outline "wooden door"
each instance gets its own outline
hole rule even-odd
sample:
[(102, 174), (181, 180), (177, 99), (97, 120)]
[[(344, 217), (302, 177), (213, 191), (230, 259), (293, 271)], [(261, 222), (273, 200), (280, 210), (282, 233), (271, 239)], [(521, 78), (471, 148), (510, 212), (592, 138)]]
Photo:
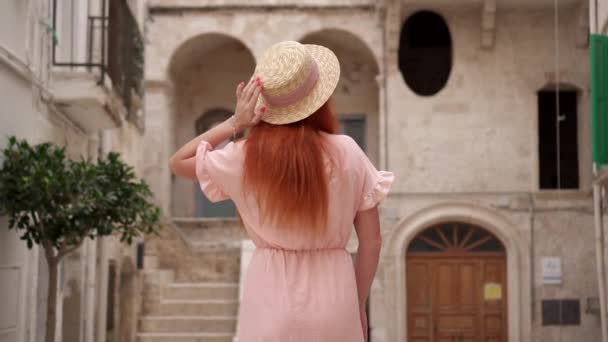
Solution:
[(506, 260), (503, 246), (496, 238), (480, 228), (462, 224), (439, 225), (420, 234), (411, 244), (407, 254), (407, 301), (408, 305), (407, 326), (408, 342), (506, 342), (507, 321), (506, 310)]

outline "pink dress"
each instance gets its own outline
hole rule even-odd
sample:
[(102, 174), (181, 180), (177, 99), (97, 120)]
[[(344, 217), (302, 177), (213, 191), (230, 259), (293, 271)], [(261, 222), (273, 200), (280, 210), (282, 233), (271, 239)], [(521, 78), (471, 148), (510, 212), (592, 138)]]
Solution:
[(349, 136), (323, 134), (326, 144), (325, 163), (329, 178), (329, 230), (323, 238), (315, 238), (304, 233), (287, 233), (277, 227), (260, 224), (259, 209), (253, 196), (243, 194), (241, 187), (242, 168), (244, 159), (244, 142), (230, 143), (221, 149), (213, 150), (209, 142), (201, 141), (196, 152), (196, 173), (202, 190), (210, 201), (233, 200), (242, 218), (247, 232), (256, 247), (247, 272), (242, 300), (240, 305), (237, 330), (239, 342), (363, 342), (356, 283), (352, 258), (345, 248), (353, 230), (353, 223), (356, 212), (375, 207), (387, 195), (394, 178), (392, 173), (377, 170), (354, 141)]

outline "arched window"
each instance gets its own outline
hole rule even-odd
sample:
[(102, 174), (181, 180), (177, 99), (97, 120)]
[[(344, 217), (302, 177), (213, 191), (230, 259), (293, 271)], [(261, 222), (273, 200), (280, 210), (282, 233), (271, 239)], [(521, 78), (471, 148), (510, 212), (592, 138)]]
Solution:
[(417, 95), (428, 96), (434, 95), (444, 88), (448, 80), (452, 66), (452, 39), (447, 24), (441, 16), (431, 11), (420, 11), (410, 16), (403, 24), (400, 37), (399, 53), (399, 67), (406, 83)]
[(444, 223), (428, 228), (415, 237), (408, 247), (408, 254), (426, 254), (430, 253), (435, 254), (457, 255), (461, 256), (474, 255), (477, 253), (493, 253), (504, 254), (505, 249), (500, 240), (486, 230), (482, 228), (470, 224), (454, 222)]

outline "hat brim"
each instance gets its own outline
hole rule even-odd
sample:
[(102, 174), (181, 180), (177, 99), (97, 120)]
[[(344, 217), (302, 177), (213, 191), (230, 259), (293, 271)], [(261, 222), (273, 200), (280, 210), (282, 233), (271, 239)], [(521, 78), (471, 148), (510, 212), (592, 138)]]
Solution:
[(316, 84), (310, 93), (301, 100), (291, 105), (283, 107), (272, 107), (265, 102), (263, 95), (259, 97), (256, 107), (266, 106), (267, 109), (261, 121), (277, 125), (287, 124), (303, 120), (318, 110), (330, 97), (333, 93), (338, 83), (340, 76), (340, 67), (339, 62), (335, 54), (329, 49), (322, 46), (309, 44), (302, 45), (307, 49), (318, 65), (319, 71), (319, 78)]

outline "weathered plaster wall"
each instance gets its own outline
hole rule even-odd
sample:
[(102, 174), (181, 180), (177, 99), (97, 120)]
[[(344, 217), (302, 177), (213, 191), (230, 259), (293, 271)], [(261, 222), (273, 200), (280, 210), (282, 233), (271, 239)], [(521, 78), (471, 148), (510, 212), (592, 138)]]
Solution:
[[(553, 23), (552, 10), (536, 11), (498, 12), (496, 19), (496, 38), (493, 50), (485, 50), (480, 47), (480, 15), (471, 11), (439, 10), (449, 26), (453, 42), (453, 67), (447, 86), (433, 97), (421, 97), (412, 92), (405, 83), (395, 64), (390, 65), (388, 77), (388, 113), (389, 167), (399, 172), (394, 191), (415, 192), (526, 191), (538, 189), (538, 164), (537, 91), (556, 80), (554, 63), (556, 50), (553, 41)], [(560, 20), (559, 81), (580, 88), (578, 103), (580, 185), (582, 189), (590, 189), (591, 164), (588, 145), (590, 128), (588, 84), (589, 80), (588, 49), (576, 47), (576, 17), (564, 17)], [(415, 9), (406, 9), (404, 15), (408, 16)], [(394, 147), (398, 141), (399, 149)]]

